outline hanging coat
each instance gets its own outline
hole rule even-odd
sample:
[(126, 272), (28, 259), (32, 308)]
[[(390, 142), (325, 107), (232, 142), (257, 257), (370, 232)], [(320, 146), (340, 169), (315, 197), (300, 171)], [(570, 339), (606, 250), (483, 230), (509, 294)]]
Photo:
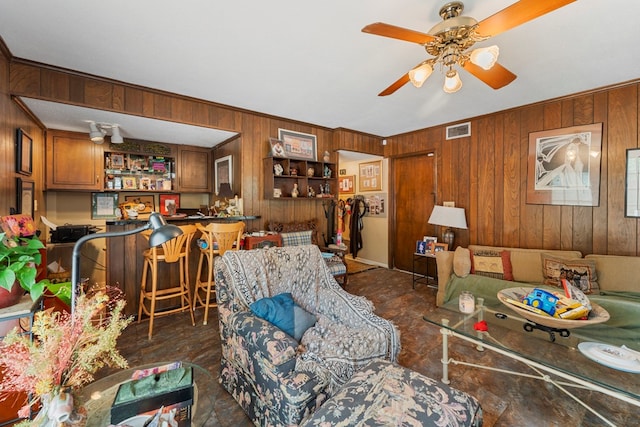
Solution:
[(363, 246), (362, 234), (363, 224), (363, 218), (366, 212), (366, 208), (365, 201), (363, 196), (356, 196), (353, 200), (351, 206), (350, 231), (350, 252), (355, 259), (358, 252)]

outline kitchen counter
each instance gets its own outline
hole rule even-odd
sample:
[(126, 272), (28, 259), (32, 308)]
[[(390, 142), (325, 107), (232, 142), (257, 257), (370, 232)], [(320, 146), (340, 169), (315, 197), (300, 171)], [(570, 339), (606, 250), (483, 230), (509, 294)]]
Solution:
[[(260, 219), (260, 216), (230, 216), (224, 217), (214, 216), (188, 215), (176, 215), (172, 216), (162, 216), (168, 223), (185, 224), (196, 222), (210, 223), (211, 222), (232, 222), (253, 220)], [(108, 226), (119, 225), (119, 226), (126, 225), (136, 225), (141, 226), (147, 223), (148, 219), (123, 219), (121, 220), (109, 220), (104, 223)]]

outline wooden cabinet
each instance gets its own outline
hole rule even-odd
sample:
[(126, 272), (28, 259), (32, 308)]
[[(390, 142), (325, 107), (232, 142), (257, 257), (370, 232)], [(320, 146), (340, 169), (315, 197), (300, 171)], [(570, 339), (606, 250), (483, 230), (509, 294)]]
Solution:
[(102, 189), (103, 177), (103, 147), (92, 142), (86, 134), (58, 131), (53, 131), (47, 134), (46, 145), (46, 190), (88, 190), (93, 191)]
[[(337, 196), (337, 165), (333, 163), (318, 162), (270, 157), (264, 159), (264, 199), (280, 198), (287, 199), (307, 199), (311, 198), (318, 199), (333, 197)], [(299, 193), (297, 197), (292, 197), (293, 192), (296, 187)], [(281, 192), (280, 197), (275, 194)]]
[(206, 148), (201, 148), (188, 146), (186, 147), (180, 147), (178, 156), (177, 175), (177, 183), (178, 191), (184, 192), (207, 193), (212, 191), (212, 179), (211, 150)]

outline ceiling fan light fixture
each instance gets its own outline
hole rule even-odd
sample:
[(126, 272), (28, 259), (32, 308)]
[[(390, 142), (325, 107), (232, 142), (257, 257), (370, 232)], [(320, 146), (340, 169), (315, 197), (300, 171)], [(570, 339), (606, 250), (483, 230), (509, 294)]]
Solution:
[(424, 63), (409, 71), (409, 78), (411, 82), (416, 88), (420, 88), (433, 71), (432, 66), (428, 63)]
[(104, 141), (104, 136), (106, 135), (106, 131), (102, 128), (98, 128), (98, 125), (94, 122), (89, 122), (90, 131), (89, 135), (92, 142), (99, 144), (102, 144)]
[(115, 124), (111, 125), (112, 129), (111, 143), (120, 144), (124, 142), (119, 130), (119, 125)]
[(452, 69), (447, 72), (444, 84), (443, 89), (446, 93), (454, 93), (458, 91), (462, 86), (462, 82), (456, 70)]
[(494, 66), (497, 61), (499, 54), (499, 48), (496, 44), (485, 48), (479, 48), (472, 51), (470, 57), (471, 62), (486, 70), (490, 69)]

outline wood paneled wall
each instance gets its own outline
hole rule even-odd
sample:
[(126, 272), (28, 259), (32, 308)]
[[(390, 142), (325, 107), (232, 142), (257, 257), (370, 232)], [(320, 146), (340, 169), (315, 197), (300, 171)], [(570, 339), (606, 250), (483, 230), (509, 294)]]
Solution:
[[(437, 201), (453, 200), (467, 211), (469, 229), (458, 233), (458, 242), (465, 246), (470, 243), (534, 248), (575, 249), (587, 253), (640, 255), (640, 240), (638, 236), (638, 219), (624, 218), (625, 149), (638, 147), (638, 82), (529, 105), (467, 120), (472, 121), (472, 136), (446, 141), (444, 125), (386, 138), (389, 144), (382, 146), (380, 137), (342, 129), (334, 130), (281, 118), (264, 115), (151, 89), (14, 59), (10, 64), (9, 90), (11, 94), (202, 126), (208, 126), (240, 133), (241, 137), (214, 151), (214, 159), (231, 153), (240, 159), (240, 170), (234, 173), (234, 179), (239, 179), (246, 212), (263, 217), (246, 225), (251, 229), (261, 229), (269, 220), (288, 221), (316, 218), (325, 221), (323, 203), (313, 200), (263, 200), (262, 160), (269, 151), (268, 138), (276, 136), (278, 127), (317, 135), (318, 152), (331, 151), (332, 161), (337, 161), (337, 150), (342, 149), (380, 155), (391, 158), (433, 151), (437, 154)], [(533, 205), (525, 203), (529, 132), (603, 122), (603, 137), (601, 166), (600, 205), (596, 207)], [(2, 125), (3, 150), (8, 154), (7, 142), (13, 139), (13, 128), (27, 120), (8, 100), (9, 93), (3, 93), (2, 108), (12, 110), (17, 117), (10, 123)], [(12, 193), (4, 179), (1, 194)], [(40, 145), (43, 138), (28, 124)], [(6, 176), (7, 170), (0, 170), (0, 176)], [(7, 72), (6, 58), (2, 69)]]
[[(0, 215), (9, 215), (11, 207), (16, 207), (16, 178), (20, 177), (25, 180), (32, 180), (35, 184), (35, 200), (39, 209), (36, 213), (36, 219), (40, 218), (38, 213), (44, 210), (43, 186), (44, 182), (44, 133), (37, 123), (33, 120), (11, 99), (9, 83), (10, 65), (8, 52), (0, 45), (0, 176)], [(25, 176), (16, 173), (16, 132), (19, 127), (25, 130), (33, 140), (33, 172), (31, 176)]]
[(240, 137), (226, 143), (214, 151), (214, 159), (232, 154), (234, 158), (234, 184), (235, 191), (241, 190), (246, 214), (262, 216), (260, 220), (248, 221), (247, 230), (264, 229), (266, 223), (273, 221), (289, 222), (315, 218), (320, 220), (320, 230), (326, 230), (326, 219), (322, 200), (309, 200), (301, 198), (296, 200), (266, 200), (262, 198), (263, 171), (262, 160), (270, 152), (269, 137), (277, 137), (279, 128), (317, 135), (317, 150), (320, 157), (324, 151), (330, 151), (334, 163), (339, 159), (336, 150), (343, 148), (373, 154), (383, 154), (380, 138), (347, 130), (335, 130), (281, 118), (269, 116), (209, 102), (92, 76), (81, 74), (20, 60), (12, 60), (10, 70), (10, 92), (15, 95), (152, 118), (226, 130), (240, 133)]
[[(584, 254), (590, 253), (632, 255), (640, 255), (639, 220), (624, 217), (625, 160), (627, 148), (638, 148), (638, 125), (640, 118), (638, 107), (638, 81), (614, 87), (512, 109), (471, 119), (472, 136), (464, 138), (445, 140), (445, 129), (448, 124), (388, 138), (387, 155), (393, 157), (431, 150), (437, 153), (438, 203), (451, 200), (466, 209), (469, 229), (456, 232), (459, 245), (480, 244), (514, 247), (580, 250)], [(526, 203), (528, 146), (530, 132), (595, 123), (603, 122), (600, 192), (600, 202), (598, 207), (535, 205)]]

